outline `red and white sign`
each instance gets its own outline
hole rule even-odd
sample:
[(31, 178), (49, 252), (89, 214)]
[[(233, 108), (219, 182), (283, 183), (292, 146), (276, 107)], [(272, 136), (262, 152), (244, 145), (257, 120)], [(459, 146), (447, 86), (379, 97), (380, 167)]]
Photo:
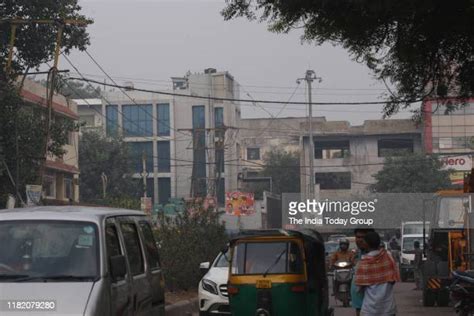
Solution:
[(471, 156), (467, 155), (461, 155), (459, 156), (452, 156), (440, 157), (440, 159), (443, 165), (443, 169), (447, 170), (449, 169), (453, 169), (457, 171), (470, 171), (472, 167), (472, 160)]

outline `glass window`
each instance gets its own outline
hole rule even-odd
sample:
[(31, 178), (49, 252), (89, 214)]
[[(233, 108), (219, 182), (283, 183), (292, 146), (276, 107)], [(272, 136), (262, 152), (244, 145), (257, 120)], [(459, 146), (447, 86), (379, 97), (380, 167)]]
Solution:
[(161, 136), (169, 136), (170, 134), (170, 119), (169, 104), (158, 104), (157, 106), (158, 120), (158, 135)]
[[(110, 261), (110, 258), (119, 255), (123, 255), (120, 245), (120, 241), (119, 240), (116, 226), (112, 223), (108, 223), (106, 226), (106, 232), (105, 230), (106, 238), (106, 247), (107, 255)], [(122, 280), (125, 278), (123, 277), (122, 277), (117, 280)]]
[(158, 190), (159, 204), (163, 204), (161, 205), (167, 204), (171, 196), (171, 179), (169, 178), (158, 178)]
[(221, 253), (215, 261), (214, 267), (221, 267), (225, 268), (229, 267), (229, 262), (230, 258), (229, 258), (227, 253)]
[(215, 152), (215, 160), (217, 171), (222, 173), (225, 172), (225, 163), (224, 156), (225, 158), (224, 149), (216, 149)]
[(152, 121), (153, 123), (152, 105), (123, 105), (122, 108), (123, 116), (123, 120), (124, 136), (132, 137), (139, 136), (153, 136), (153, 130)]
[(147, 260), (149, 267), (151, 270), (158, 269), (160, 268), (159, 257), (158, 248), (157, 250), (156, 242), (154, 238), (152, 230), (148, 222), (143, 221), (139, 223), (144, 237), (144, 243), (147, 254)]
[(170, 172), (170, 142), (168, 141), (159, 141), (158, 143), (157, 141), (158, 165), (158, 172)]
[(232, 267), (232, 274), (299, 274), (303, 273), (303, 264), (302, 255), (299, 246), (293, 242), (268, 242), (264, 243), (256, 242), (250, 242), (246, 243), (239, 243), (234, 249), (234, 253)]
[(260, 148), (247, 148), (247, 160), (260, 160)]
[(224, 115), (224, 110), (222, 107), (218, 107), (214, 109), (215, 117), (215, 127), (217, 128), (224, 127), (224, 118), (223, 113)]
[(439, 228), (447, 228), (451, 229), (456, 228), (463, 228), (464, 224), (464, 216), (465, 212), (464, 203), (468, 204), (461, 196), (456, 198), (442, 198), (439, 204), (439, 212), (437, 215), (437, 223)]
[(95, 119), (94, 115), (81, 115), (80, 118), (81, 123), (85, 123), (85, 126), (90, 127), (96, 126), (95, 125)]
[(345, 158), (350, 155), (350, 144), (349, 140), (340, 140), (338, 141), (319, 141), (315, 142), (315, 159), (328, 159)]
[(64, 183), (65, 197), (67, 199), (74, 199), (73, 186), (73, 179), (69, 177), (65, 177), (64, 179)]
[(56, 179), (55, 174), (51, 172), (47, 172), (44, 177), (43, 182), (43, 191), (45, 196), (51, 198), (56, 198)]
[(193, 119), (193, 128), (197, 129), (198, 128), (205, 128), (205, 106), (194, 106), (192, 107)]
[(125, 248), (127, 252), (127, 256), (129, 261), (130, 269), (133, 276), (135, 276), (144, 273), (144, 262), (138, 234), (136, 225), (132, 223), (122, 223), (120, 225), (124, 239), (125, 244)]
[(351, 188), (351, 172), (329, 172), (325, 173), (315, 173), (315, 182), (320, 185), (320, 190), (341, 190), (345, 189), (350, 190)]
[(419, 237), (404, 237), (402, 240), (402, 251), (406, 253), (413, 252), (413, 254), (415, 249), (414, 246), (414, 242), (417, 241), (420, 243), (420, 249), (423, 249), (423, 237), (421, 236)]
[(117, 136), (118, 128), (118, 106), (116, 105), (107, 105), (106, 108), (106, 132), (107, 136)]
[(205, 106), (192, 106), (193, 126), (193, 162), (194, 166), (193, 185), (193, 191), (195, 196), (205, 196), (207, 193), (207, 186), (206, 171), (207, 167), (206, 160), (206, 143), (205, 120)]
[(143, 173), (143, 154), (145, 151), (146, 159), (146, 167), (148, 174), (153, 172), (153, 142), (129, 142), (130, 150), (130, 157), (134, 167), (136, 173)]
[(90, 222), (34, 220), (30, 221), (0, 221), (0, 263), (10, 268), (1, 270), (4, 275), (12, 274), (11, 278), (2, 278), (0, 282), (11, 282), (20, 277), (30, 277), (39, 280), (49, 280), (53, 282), (59, 282), (67, 280), (67, 276), (73, 275), (75, 282), (90, 281), (97, 278), (99, 274), (99, 254), (98, 230), (96, 225)]
[(397, 139), (382, 139), (378, 140), (378, 156), (381, 157), (398, 156), (403, 155), (409, 153), (413, 153), (414, 149), (413, 139), (405, 138), (401, 138)]

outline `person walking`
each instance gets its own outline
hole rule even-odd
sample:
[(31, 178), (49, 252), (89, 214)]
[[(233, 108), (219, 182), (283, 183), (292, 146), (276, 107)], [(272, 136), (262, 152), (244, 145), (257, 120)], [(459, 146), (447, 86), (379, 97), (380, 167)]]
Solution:
[[(370, 228), (359, 228), (354, 231), (357, 250), (356, 254), (354, 258), (355, 265), (355, 271), (357, 268), (357, 263), (366, 252), (367, 245), (364, 240), (365, 236), (370, 232), (374, 232), (374, 230)], [(353, 278), (351, 285), (351, 304), (353, 308), (354, 308), (356, 312), (356, 316), (359, 316), (362, 306), (364, 297), (364, 293), (362, 291), (358, 291), (358, 287), (355, 284), (355, 278)]]
[(361, 316), (391, 316), (396, 315), (397, 311), (396, 304), (393, 291), (395, 282), (400, 282), (399, 270), (392, 256), (384, 249), (380, 247), (381, 241), (380, 236), (375, 232), (368, 232), (364, 238), (367, 247), (368, 253), (362, 257), (356, 268), (355, 279), (355, 284), (359, 287), (359, 291), (364, 293), (363, 303), (361, 309)]
[(422, 272), (423, 256), (423, 252), (420, 247), (420, 243), (417, 239), (414, 242), (414, 250), (415, 254), (414, 261), (414, 276), (415, 284), (416, 286), (414, 290), (421, 290), (421, 276)]

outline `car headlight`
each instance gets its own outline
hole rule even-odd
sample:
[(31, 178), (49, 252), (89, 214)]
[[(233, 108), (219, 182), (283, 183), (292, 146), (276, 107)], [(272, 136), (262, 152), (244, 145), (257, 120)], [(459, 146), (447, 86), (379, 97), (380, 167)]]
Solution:
[(203, 279), (202, 282), (202, 287), (204, 290), (216, 295), (218, 295), (217, 286), (217, 284), (216, 283), (212, 281), (207, 279)]

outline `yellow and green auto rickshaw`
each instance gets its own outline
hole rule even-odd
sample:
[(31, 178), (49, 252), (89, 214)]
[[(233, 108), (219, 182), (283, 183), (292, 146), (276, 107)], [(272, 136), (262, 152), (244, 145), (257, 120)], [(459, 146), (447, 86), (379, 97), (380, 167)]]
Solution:
[(328, 283), (326, 275), (324, 242), (320, 235), (315, 230), (300, 231), (278, 230), (264, 230), (260, 231), (248, 231), (230, 241), (231, 264), (229, 270), (228, 292), (232, 316), (328, 316), (333, 315), (333, 311), (328, 306)]

